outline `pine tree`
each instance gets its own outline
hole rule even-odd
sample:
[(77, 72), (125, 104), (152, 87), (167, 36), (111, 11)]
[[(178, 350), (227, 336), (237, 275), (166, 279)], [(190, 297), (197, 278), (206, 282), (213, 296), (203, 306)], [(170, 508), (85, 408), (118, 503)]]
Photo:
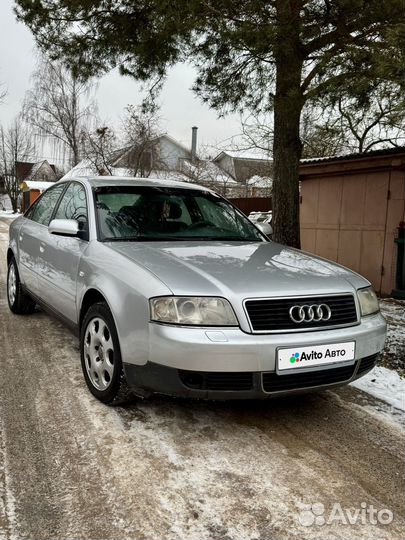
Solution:
[(274, 111), (274, 131), (273, 153), (274, 161), (273, 206), (274, 239), (299, 248), (299, 161), (301, 156), (300, 119), (304, 105), (323, 96), (332, 95), (340, 96), (366, 94), (368, 88), (383, 80), (401, 86), (404, 66), (403, 47), (405, 9), (403, 0), (196, 0), (169, 1), (165, 0), (101, 0), (95, 3), (84, 0), (16, 0), (18, 17), (31, 28), (38, 42), (53, 58), (62, 59), (77, 70), (78, 75), (85, 77), (100, 75), (117, 66), (122, 73), (143, 81), (154, 81), (157, 85), (163, 81), (168, 68), (178, 61), (189, 61), (197, 67), (198, 73), (193, 90), (210, 106), (222, 112), (235, 110)]

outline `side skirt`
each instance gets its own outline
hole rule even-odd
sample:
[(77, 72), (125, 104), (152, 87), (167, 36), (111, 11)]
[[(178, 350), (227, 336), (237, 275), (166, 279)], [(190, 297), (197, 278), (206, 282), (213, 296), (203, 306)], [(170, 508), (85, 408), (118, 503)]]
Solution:
[(23, 291), (33, 298), (38, 305), (47, 313), (54, 318), (58, 320), (72, 332), (76, 337), (80, 337), (80, 329), (78, 324), (74, 323), (69, 319), (67, 318), (57, 310), (44, 301), (34, 294), (31, 291), (21, 284)]

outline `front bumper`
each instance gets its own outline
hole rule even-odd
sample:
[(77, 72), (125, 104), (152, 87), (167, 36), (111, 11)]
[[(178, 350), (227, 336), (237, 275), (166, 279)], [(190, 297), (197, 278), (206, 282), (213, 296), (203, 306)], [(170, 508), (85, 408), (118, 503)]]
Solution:
[(124, 365), (127, 381), (130, 387), (140, 395), (145, 396), (155, 393), (179, 397), (219, 400), (263, 399), (280, 396), (330, 388), (346, 384), (366, 374), (375, 366), (380, 354), (376, 354), (356, 361), (350, 366), (308, 371), (306, 374), (301, 372), (290, 375), (279, 375), (273, 372), (200, 372), (175, 369), (150, 362), (143, 366), (137, 366), (130, 364)]
[[(344, 328), (295, 333), (265, 334), (248, 334), (237, 328), (218, 329), (179, 327), (150, 323), (149, 332), (150, 338), (148, 356), (143, 365), (123, 364), (130, 387), (148, 392), (216, 399), (233, 399), (260, 398), (344, 384), (364, 374), (376, 364), (379, 352), (383, 349), (386, 335), (386, 322), (380, 313), (362, 319), (360, 324)], [(348, 341), (355, 341), (355, 360), (314, 367), (302, 368), (297, 372), (278, 375), (276, 371), (277, 349), (281, 347), (293, 348)]]
[(379, 352), (384, 348), (386, 333), (386, 323), (381, 313), (361, 319), (360, 325), (330, 330), (323, 330), (295, 333), (263, 334), (248, 334), (237, 328), (198, 328), (173, 326), (149, 323), (149, 349), (147, 361), (179, 369), (197, 371), (232, 372), (247, 371), (256, 372), (275, 371), (277, 350), (279, 347), (293, 348), (351, 341), (355, 341), (355, 359), (361, 359)]

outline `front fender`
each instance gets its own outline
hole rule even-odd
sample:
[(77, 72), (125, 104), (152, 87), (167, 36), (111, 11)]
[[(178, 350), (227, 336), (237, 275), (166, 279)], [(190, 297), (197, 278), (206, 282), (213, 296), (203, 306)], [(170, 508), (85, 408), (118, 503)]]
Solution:
[(78, 282), (78, 320), (80, 320), (80, 313), (85, 293), (91, 289), (98, 291), (105, 299), (112, 313), (116, 326), (121, 348), (122, 362), (142, 365), (147, 362), (149, 350), (149, 297), (172, 294), (171, 290), (155, 276), (142, 267), (116, 253), (112, 254), (110, 250), (98, 242), (94, 247), (90, 245), (82, 259), (79, 269), (79, 276), (82, 276)]
[(18, 266), (20, 257), (19, 256), (19, 245), (18, 238), (20, 230), (24, 222), (23, 215), (13, 221), (10, 225), (9, 230), (9, 248), (12, 252)]

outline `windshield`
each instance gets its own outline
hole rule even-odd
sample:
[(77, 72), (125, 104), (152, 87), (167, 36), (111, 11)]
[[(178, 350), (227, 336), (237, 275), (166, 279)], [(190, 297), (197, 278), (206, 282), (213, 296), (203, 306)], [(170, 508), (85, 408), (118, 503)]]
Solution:
[(132, 240), (136, 241), (147, 240), (197, 240), (263, 241), (264, 239), (260, 232), (252, 225), (248, 219), (225, 200), (212, 193), (188, 188), (112, 186), (95, 189), (97, 216), (101, 240)]

